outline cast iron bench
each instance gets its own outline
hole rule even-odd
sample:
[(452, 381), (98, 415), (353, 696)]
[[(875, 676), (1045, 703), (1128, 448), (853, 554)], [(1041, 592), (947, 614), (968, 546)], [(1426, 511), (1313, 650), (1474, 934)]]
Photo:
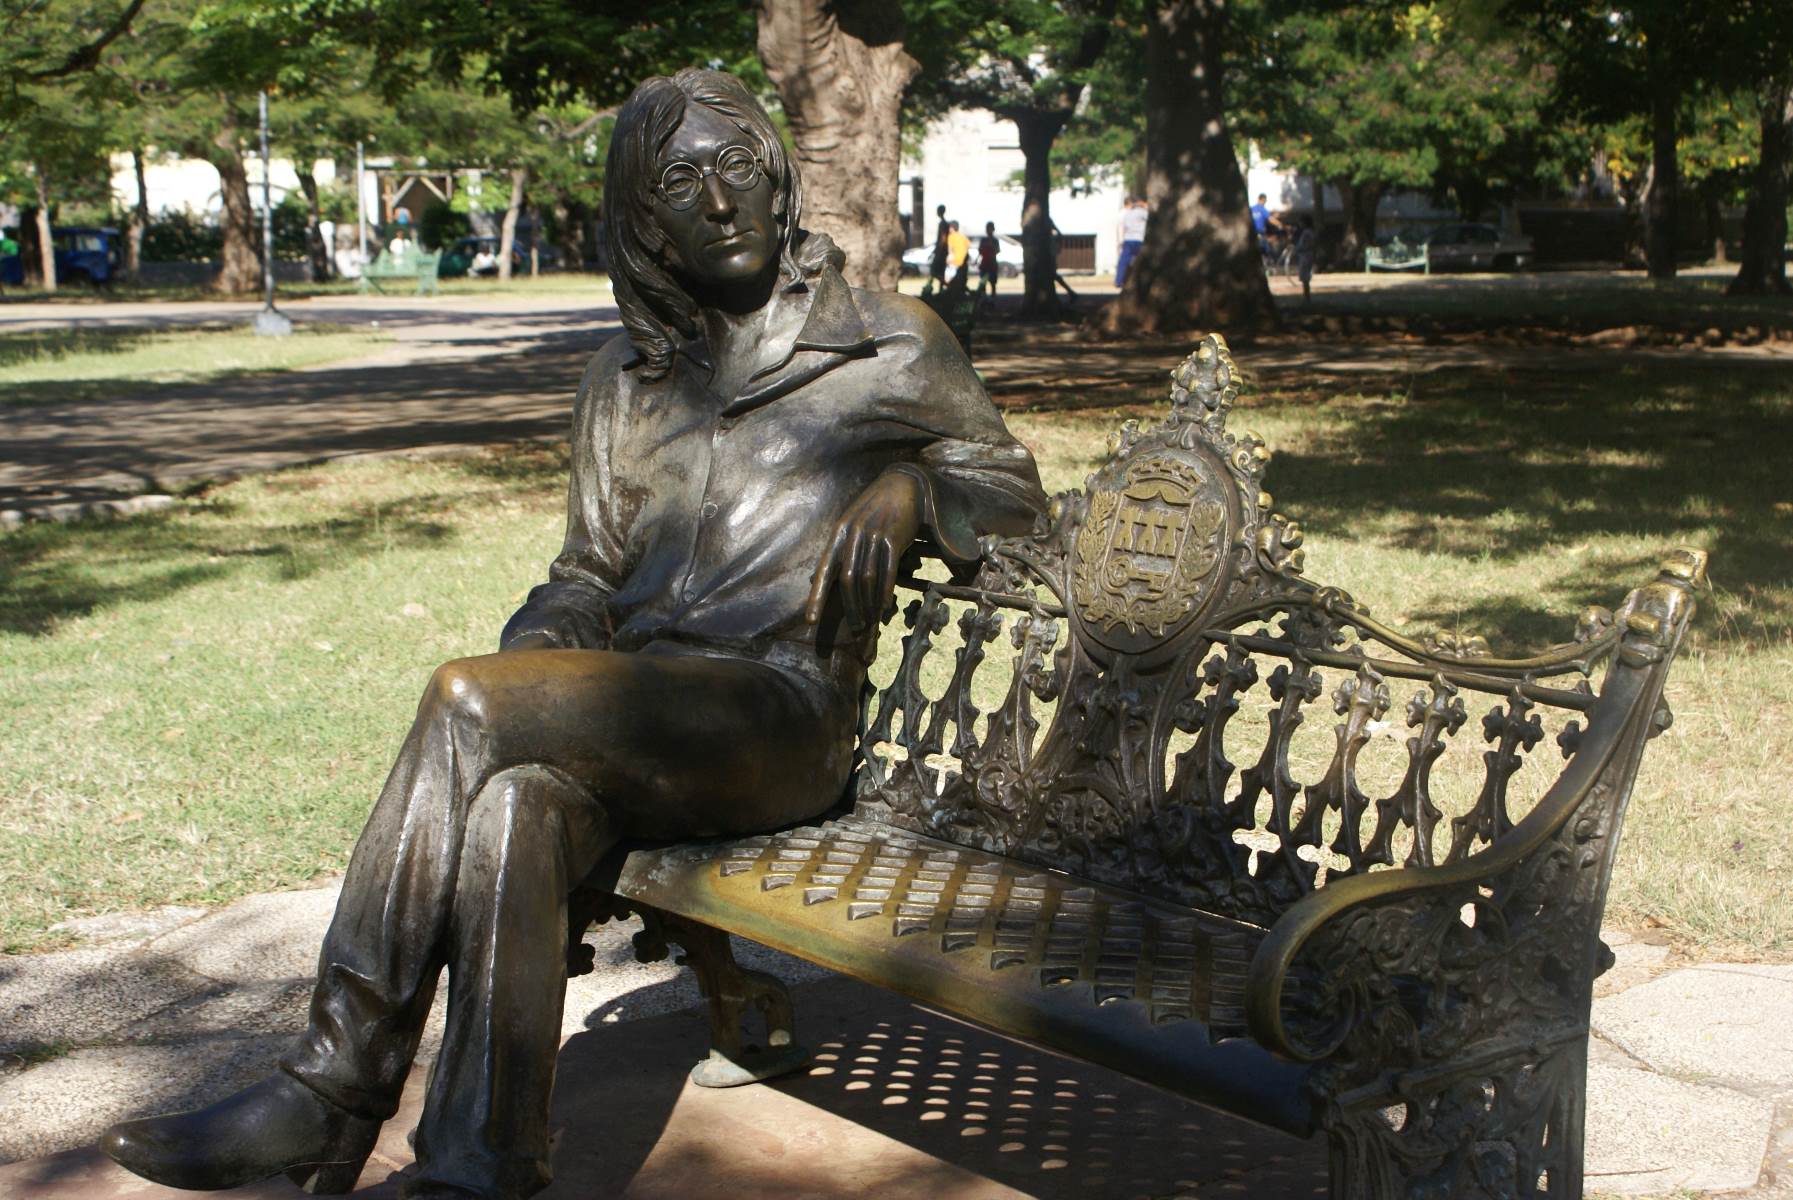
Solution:
[[(824, 820), (767, 835), (633, 851), (611, 894), (575, 895), (573, 947), (588, 921), (635, 911), (647, 922), (636, 947), (651, 959), (682, 943), (711, 1004), (713, 1050), (692, 1076), (710, 1087), (760, 1080), (801, 1066), (789, 999), (776, 979), (734, 965), (727, 934), (739, 934), (1008, 1034), (1297, 1135), (1327, 1134), (1335, 1198), (1580, 1197), (1582, 1132), (1591, 986), (1612, 960), (1598, 933), (1623, 813), (1646, 741), (1669, 724), (1661, 692), (1703, 578), (1704, 554), (1681, 550), (1615, 610), (1586, 609), (1571, 640), (1528, 657), (1496, 657), (1479, 637), (1410, 638), (1302, 574), (1301, 533), (1259, 488), (1268, 457), (1260, 440), (1225, 430), (1236, 378), (1223, 341), (1211, 336), (1173, 374), (1171, 414), (1157, 429), (1123, 428), (1117, 450), (1080, 491), (1059, 496), (1032, 536), (990, 541), (973, 578), (910, 581), (899, 660), (874, 672), (850, 798)], [(750, 1045), (741, 1023), (751, 1008), (764, 1009), (767, 1037)]]
[(383, 280), (413, 279), (416, 283), (416, 295), (436, 294), (441, 252), (414, 252), (396, 255), (384, 251), (375, 260), (364, 267), (361, 277), (360, 290), (384, 291), (379, 284)]

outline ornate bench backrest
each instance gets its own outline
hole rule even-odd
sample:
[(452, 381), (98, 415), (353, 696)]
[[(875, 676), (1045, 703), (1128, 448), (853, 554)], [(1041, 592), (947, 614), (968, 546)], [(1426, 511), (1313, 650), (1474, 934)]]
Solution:
[[(981, 569), (968, 583), (910, 581), (919, 593), (900, 608), (906, 632), (867, 708), (856, 811), (907, 828), (1266, 926), (1331, 877), (1461, 860), (1509, 831), (1558, 774), (1548, 761), (1520, 772), (1531, 754), (1573, 756), (1590, 737), (1599, 699), (1585, 677), (1618, 646), (1639, 594), (1619, 613), (1587, 609), (1572, 641), (1525, 659), (1494, 658), (1479, 639), (1413, 640), (1378, 622), (1342, 592), (1304, 579), (1298, 526), (1274, 512), (1260, 484), (1269, 456), (1259, 438), (1226, 431), (1237, 379), (1224, 342), (1212, 334), (1172, 374), (1170, 415), (1153, 430), (1123, 427), (1114, 454), (1078, 491), (1060, 495), (1030, 537), (988, 541)], [(1339, 719), (1329, 731), (1307, 720), (1324, 696)], [(1005, 633), (1013, 652), (1006, 664), (985, 661)], [(1685, 613), (1664, 613), (1665, 637), (1678, 638)]]

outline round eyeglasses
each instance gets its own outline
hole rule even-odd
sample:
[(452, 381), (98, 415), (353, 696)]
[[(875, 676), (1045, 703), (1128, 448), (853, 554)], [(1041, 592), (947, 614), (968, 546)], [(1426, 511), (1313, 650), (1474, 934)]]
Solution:
[(688, 162), (674, 162), (665, 168), (657, 188), (663, 200), (675, 210), (687, 209), (697, 202), (702, 192), (704, 179), (711, 174), (718, 175), (732, 190), (741, 191), (749, 189), (757, 182), (764, 167), (758, 156), (746, 148), (738, 145), (725, 148), (718, 157), (715, 168), (700, 168)]

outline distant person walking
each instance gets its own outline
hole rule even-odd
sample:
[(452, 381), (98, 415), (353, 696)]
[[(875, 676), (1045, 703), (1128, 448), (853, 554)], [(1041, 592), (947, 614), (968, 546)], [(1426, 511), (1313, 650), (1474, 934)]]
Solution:
[(1119, 253), (1116, 266), (1115, 285), (1118, 290), (1124, 286), (1131, 267), (1142, 246), (1148, 221), (1149, 211), (1144, 199), (1138, 196), (1130, 196), (1121, 212), (1118, 227)]
[(947, 237), (947, 266), (953, 274), (955, 281), (964, 275), (967, 269), (970, 251), (970, 241), (960, 230), (959, 221), (950, 221)]
[(948, 253), (948, 241), (951, 230), (951, 224), (945, 217), (946, 210), (944, 205), (938, 205), (936, 211), (938, 220), (933, 254), (930, 267), (930, 278), (937, 283), (944, 284)]
[(999, 271), (1000, 242), (993, 222), (988, 222), (983, 236), (978, 245), (979, 279), (978, 291), (980, 296), (984, 294), (986, 286), (991, 297), (996, 294)]
[(1311, 283), (1317, 252), (1317, 236), (1313, 219), (1310, 215), (1303, 214), (1299, 219), (1299, 227), (1294, 239), (1294, 258), (1302, 289), (1304, 302), (1311, 299)]

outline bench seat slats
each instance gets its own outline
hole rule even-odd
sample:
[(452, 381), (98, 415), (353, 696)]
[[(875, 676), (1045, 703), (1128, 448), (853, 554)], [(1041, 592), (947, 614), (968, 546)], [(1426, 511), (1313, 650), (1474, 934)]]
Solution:
[(1245, 1038), (1244, 976), (1262, 929), (855, 817), (734, 841), (637, 851), (629, 856), (617, 888), (620, 895), (772, 946), (1018, 1036), (1304, 1135), (1313, 1129), (1311, 1106), (1300, 1094), (1305, 1069), (1276, 1060)]

